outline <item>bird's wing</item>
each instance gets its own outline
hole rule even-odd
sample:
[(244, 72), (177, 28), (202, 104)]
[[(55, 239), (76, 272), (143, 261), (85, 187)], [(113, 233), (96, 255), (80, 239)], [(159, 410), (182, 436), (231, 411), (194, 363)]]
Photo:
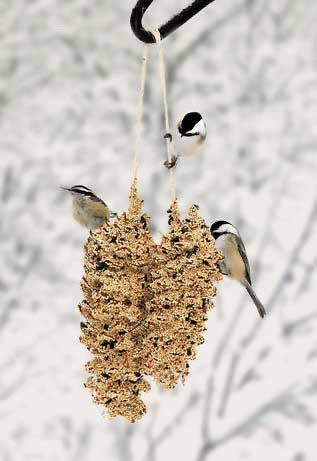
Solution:
[(93, 200), (95, 201), (90, 204), (90, 211), (92, 215), (96, 218), (107, 219), (108, 221), (110, 214), (110, 212), (106, 204), (101, 200)]
[(242, 240), (238, 235), (236, 239), (237, 242), (238, 250), (242, 258), (245, 265), (246, 272), (245, 277), (248, 282), (252, 285), (250, 271), (250, 267), (246, 251), (244, 244)]
[(105, 206), (107, 206), (105, 202), (101, 199), (98, 197), (94, 195), (90, 197), (90, 199), (96, 202), (103, 204)]

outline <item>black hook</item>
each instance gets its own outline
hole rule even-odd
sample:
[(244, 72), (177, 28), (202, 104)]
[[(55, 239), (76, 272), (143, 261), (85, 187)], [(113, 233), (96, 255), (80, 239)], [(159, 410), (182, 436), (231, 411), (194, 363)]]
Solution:
[[(158, 28), (162, 39), (169, 35), (180, 27), (205, 7), (215, 0), (196, 0), (191, 4), (163, 25)], [(145, 30), (142, 24), (143, 17), (146, 11), (154, 0), (138, 0), (132, 11), (130, 19), (130, 23), (132, 30), (138, 39), (146, 43), (155, 43), (156, 41), (154, 35), (149, 31)]]

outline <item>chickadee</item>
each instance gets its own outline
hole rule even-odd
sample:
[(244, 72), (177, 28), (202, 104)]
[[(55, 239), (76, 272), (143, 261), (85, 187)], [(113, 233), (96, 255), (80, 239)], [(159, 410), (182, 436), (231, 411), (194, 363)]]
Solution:
[(201, 147), (205, 140), (207, 135), (207, 131), (206, 124), (202, 117), (200, 113), (196, 112), (187, 113), (178, 125), (178, 130), (181, 137), (191, 137), (193, 141), (189, 147), (185, 147), (184, 151), (181, 152), (181, 155), (189, 156), (193, 154)]
[(72, 196), (72, 213), (75, 220), (83, 226), (89, 229), (94, 230), (100, 227), (112, 217), (118, 216), (117, 214), (110, 211), (107, 205), (88, 188), (82, 185), (76, 185), (69, 188), (62, 187), (62, 189), (69, 191)]
[(239, 232), (233, 225), (226, 221), (218, 221), (211, 225), (210, 229), (215, 241), (215, 247), (220, 250), (224, 258), (219, 264), (221, 272), (225, 275), (240, 282), (247, 290), (258, 310), (260, 316), (263, 318), (266, 313), (264, 307), (257, 297), (252, 287), (249, 263), (244, 245)]
[[(164, 166), (169, 169), (174, 168), (180, 156), (190, 156), (193, 154), (201, 147), (205, 140), (207, 135), (206, 124), (203, 119), (201, 115), (197, 112), (190, 112), (185, 115), (182, 120), (178, 124), (178, 130), (180, 137), (176, 138), (176, 145), (175, 149), (177, 153), (172, 155), (171, 161), (164, 162)], [(164, 138), (172, 142), (174, 138), (171, 133), (165, 133)], [(188, 139), (182, 141), (182, 137), (191, 138), (190, 141)]]

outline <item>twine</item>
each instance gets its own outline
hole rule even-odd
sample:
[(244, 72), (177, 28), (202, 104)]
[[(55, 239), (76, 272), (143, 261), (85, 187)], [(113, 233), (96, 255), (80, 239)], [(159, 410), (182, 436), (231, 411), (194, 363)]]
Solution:
[(149, 46), (145, 45), (143, 53), (143, 60), (141, 70), (140, 88), (140, 92), (138, 110), (136, 127), (135, 144), (134, 153), (133, 172), (133, 176), (134, 180), (137, 178), (139, 162), (139, 157), (141, 141), (142, 132), (143, 124), (144, 102), (145, 85), (146, 81), (147, 72), (148, 54), (148, 47)]
[[(159, 64), (161, 87), (162, 92), (164, 108), (165, 126), (166, 133), (170, 133), (169, 115), (167, 98), (166, 81), (166, 71), (165, 60), (163, 50), (161, 44), (161, 38), (159, 30), (152, 31), (152, 33), (155, 38), (157, 44), (159, 57)], [(172, 167), (169, 170), (170, 192), (172, 201), (174, 201), (176, 197), (175, 185), (174, 172)], [(167, 137), (166, 139), (167, 157), (168, 163), (171, 164), (174, 151), (172, 138)]]

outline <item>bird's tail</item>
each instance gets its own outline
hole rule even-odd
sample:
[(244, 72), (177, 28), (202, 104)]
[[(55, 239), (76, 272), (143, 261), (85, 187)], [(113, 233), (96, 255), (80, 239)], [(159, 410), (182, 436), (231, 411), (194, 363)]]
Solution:
[(244, 281), (244, 286), (245, 286), (255, 305), (256, 306), (260, 316), (263, 318), (266, 314), (265, 308), (264, 307), (258, 298), (253, 289), (253, 288), (247, 280)]

